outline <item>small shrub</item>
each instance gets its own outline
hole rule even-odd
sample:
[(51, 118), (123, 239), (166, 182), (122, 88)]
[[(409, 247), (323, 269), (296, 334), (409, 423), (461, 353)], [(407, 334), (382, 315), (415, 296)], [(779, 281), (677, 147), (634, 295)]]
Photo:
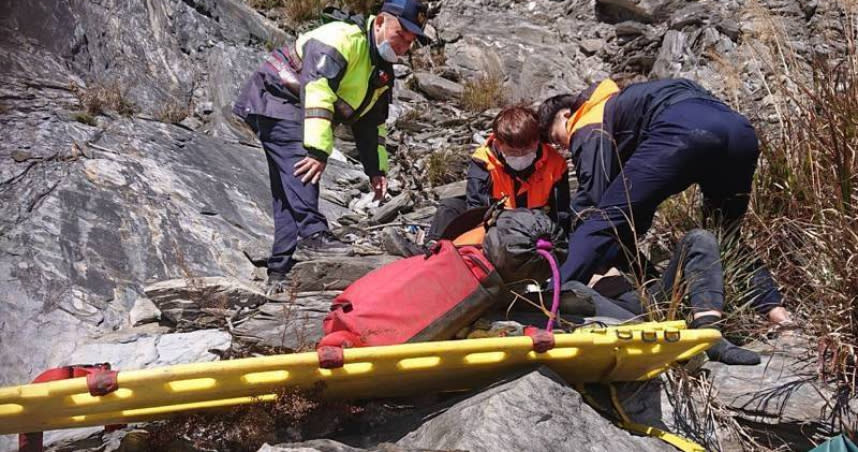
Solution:
[(434, 186), (442, 185), (460, 180), (462, 180), (465, 176), (470, 154), (467, 149), (460, 149), (458, 150), (445, 150), (431, 153), (427, 160), (426, 176), (429, 183)]
[(130, 116), (136, 113), (136, 106), (127, 98), (118, 81), (111, 82), (93, 83), (88, 87), (72, 86), (72, 90), (77, 96), (81, 106), (87, 114), (94, 117), (102, 114), (108, 111), (113, 111), (124, 116)]
[(91, 126), (96, 126), (97, 124), (95, 118), (87, 112), (83, 111), (84, 112), (77, 112), (73, 114), (73, 119), (78, 122)]
[(235, 407), (230, 409), (209, 411), (176, 417), (164, 422), (149, 426), (147, 444), (149, 450), (183, 450), (181, 445), (192, 446), (197, 449), (241, 451), (256, 451), (265, 443), (296, 441), (323, 433), (332, 426), (348, 423), (364, 410), (360, 407), (345, 403), (322, 400), (320, 388), (312, 390), (281, 390), (273, 401)]
[(372, 13), (380, 8), (382, 1), (376, 0), (343, 0), (341, 5), (343, 9), (356, 13), (367, 15)]
[(503, 78), (500, 74), (490, 73), (476, 77), (470, 80), (465, 83), (461, 103), (462, 107), (473, 112), (480, 112), (491, 108), (500, 107), (506, 104), (506, 100), (503, 87)]
[(157, 118), (161, 121), (167, 123), (177, 124), (190, 115), (190, 106), (181, 104), (177, 101), (170, 99), (157, 114)]
[(284, 5), (285, 10), (290, 22), (293, 26), (318, 18), (326, 4), (325, 0), (287, 0)]
[(276, 8), (282, 7), (284, 3), (284, 0), (246, 0), (246, 3), (252, 8), (263, 11), (269, 11)]

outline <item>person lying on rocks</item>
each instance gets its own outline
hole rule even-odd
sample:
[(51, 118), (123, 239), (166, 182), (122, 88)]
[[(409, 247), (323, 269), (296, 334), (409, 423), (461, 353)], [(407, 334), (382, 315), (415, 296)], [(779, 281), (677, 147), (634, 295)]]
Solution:
[(534, 209), (545, 209), (553, 221), (563, 225), (568, 225), (570, 210), (570, 195), (567, 162), (555, 149), (540, 140), (539, 123), (535, 112), (528, 107), (518, 105), (503, 108), (493, 120), (491, 133), (486, 142), (472, 154), (468, 169), (466, 195), (462, 197), (441, 199), (426, 238), (431, 243), (440, 239), (449, 225), (467, 210), (482, 207), (487, 207), (505, 199), (505, 208), (524, 207)]
[(350, 123), (361, 160), (377, 199), (383, 199), (387, 188), (388, 155), (385, 146), (385, 126), (394, 80), (393, 63), (407, 53), (416, 39), (428, 40), (423, 31), (427, 16), (427, 7), (418, 0), (386, 0), (377, 16), (328, 23), (299, 36), (296, 42), (273, 51), (243, 85), (233, 111), (253, 129), (261, 142), (267, 156), (274, 211), (274, 242), (268, 264), (268, 292), (277, 292), (284, 288), (286, 275), (295, 263), (294, 255), (343, 254), (351, 251), (351, 246), (337, 239), (329, 230), (326, 218), (319, 209), (319, 182), (334, 144), (334, 128), (337, 123)]
[[(721, 229), (731, 241), (739, 242), (741, 221), (747, 209), (759, 152), (757, 135), (750, 122), (694, 82), (682, 78), (632, 84), (621, 90), (613, 80), (604, 80), (576, 95), (564, 94), (547, 99), (539, 108), (539, 121), (544, 141), (570, 151), (579, 185), (572, 199), (574, 225), (570, 234), (568, 257), (560, 269), (562, 281), (588, 282), (597, 268), (610, 266), (623, 249), (634, 249), (636, 238), (644, 235), (651, 226), (656, 209), (665, 200), (697, 183), (703, 195), (703, 213), (707, 224)], [(751, 287), (749, 292), (752, 305), (773, 323), (781, 326), (794, 325), (782, 303), (782, 296), (768, 269), (743, 245), (739, 245), (750, 263)]]
[[(725, 299), (723, 273), (719, 244), (714, 234), (702, 229), (694, 229), (684, 235), (677, 245), (667, 266), (661, 277), (654, 280), (645, 287), (650, 301), (661, 304), (669, 303), (677, 297), (686, 300), (692, 316), (691, 328), (709, 328), (721, 331)], [(562, 287), (561, 312), (576, 313), (581, 315), (607, 317), (625, 320), (644, 317), (649, 301), (643, 299), (630, 281), (631, 276), (621, 274), (613, 268), (604, 275), (595, 275), (591, 282), (592, 287), (575, 280), (564, 283)], [(738, 347), (726, 339), (722, 339), (706, 352), (710, 360), (722, 362), (729, 365), (755, 365), (760, 363), (760, 356), (755, 352)]]

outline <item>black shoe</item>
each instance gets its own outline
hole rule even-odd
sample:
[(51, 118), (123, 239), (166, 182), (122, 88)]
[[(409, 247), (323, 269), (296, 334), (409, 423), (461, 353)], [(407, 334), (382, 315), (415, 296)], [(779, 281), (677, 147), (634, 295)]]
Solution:
[[(761, 360), (760, 355), (756, 352), (739, 347), (733, 344), (726, 339), (722, 338), (706, 351), (709, 360), (723, 363), (729, 365), (755, 365), (760, 364)], [(693, 320), (691, 324), (692, 328), (699, 329), (703, 328), (721, 331), (719, 324), (721, 320), (719, 316), (705, 316)]]
[(711, 361), (715, 361), (730, 365), (755, 365), (760, 364), (761, 360), (760, 355), (756, 352), (739, 347), (722, 338), (722, 339), (706, 351), (708, 357)]
[(316, 233), (299, 241), (297, 248), (293, 256), (294, 259), (302, 261), (310, 260), (321, 257), (342, 256), (350, 255), (353, 251), (352, 245), (344, 242), (335, 237), (330, 231), (325, 230)]

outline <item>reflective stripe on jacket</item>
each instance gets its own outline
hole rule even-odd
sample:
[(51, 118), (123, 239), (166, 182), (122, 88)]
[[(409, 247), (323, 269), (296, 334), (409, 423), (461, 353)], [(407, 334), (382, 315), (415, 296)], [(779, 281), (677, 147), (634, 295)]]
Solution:
[(299, 36), (294, 47), (285, 47), (271, 52), (259, 68), (244, 85), (234, 108), (235, 113), (244, 118), (252, 114), (303, 122), (303, 136), (299, 138), (314, 157), (325, 160), (334, 147), (333, 130), (335, 123), (345, 123), (351, 126), (366, 174), (372, 176), (385, 173), (388, 168), (388, 158), (384, 142), (387, 132), (384, 124), (392, 97), (393, 75), (392, 66), (379, 58), (371, 42), (374, 17), (370, 17), (365, 28), (346, 22), (331, 22)]

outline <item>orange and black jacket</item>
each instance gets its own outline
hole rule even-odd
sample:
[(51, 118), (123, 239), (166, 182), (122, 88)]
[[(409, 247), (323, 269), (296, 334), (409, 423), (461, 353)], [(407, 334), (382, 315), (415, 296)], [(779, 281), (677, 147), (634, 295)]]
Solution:
[(605, 80), (592, 86), (580, 94), (576, 102), (577, 108), (568, 121), (567, 128), (572, 134), (569, 150), (574, 164), (579, 186), (572, 200), (573, 223), (577, 223), (588, 208), (598, 207), (603, 192), (619, 173), (621, 165), (631, 157), (646, 131), (652, 118), (668, 106), (687, 99), (703, 99), (716, 100), (706, 90), (690, 80), (682, 79), (670, 79), (632, 84), (621, 90), (612, 80)]
[(477, 149), (472, 156), (468, 171), (466, 200), (468, 208), (485, 207), (507, 195), (506, 207), (510, 208), (525, 207), (533, 209), (542, 208), (546, 210), (550, 217), (568, 231), (570, 215), (570, 194), (567, 162), (557, 151), (547, 145), (540, 145), (534, 164), (522, 171), (517, 171), (509, 167), (498, 152), (494, 151), (494, 139), (492, 135), (484, 145)]

